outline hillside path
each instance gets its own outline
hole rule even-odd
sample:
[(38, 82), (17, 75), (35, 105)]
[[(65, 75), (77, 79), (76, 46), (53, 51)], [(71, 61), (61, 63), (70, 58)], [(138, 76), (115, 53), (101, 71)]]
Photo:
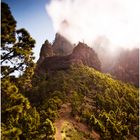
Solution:
[(56, 128), (56, 132), (55, 137), (56, 140), (62, 140), (61, 130), (64, 123), (66, 122), (70, 122), (75, 127), (79, 130), (83, 132), (89, 132), (91, 133), (92, 137), (94, 137), (95, 140), (99, 140), (100, 136), (94, 131), (90, 132), (87, 126), (84, 124), (76, 121), (71, 115), (71, 109), (72, 111), (71, 106), (71, 104), (69, 103), (65, 104), (63, 104), (59, 112), (60, 115), (60, 119), (56, 120), (56, 122), (54, 124)]

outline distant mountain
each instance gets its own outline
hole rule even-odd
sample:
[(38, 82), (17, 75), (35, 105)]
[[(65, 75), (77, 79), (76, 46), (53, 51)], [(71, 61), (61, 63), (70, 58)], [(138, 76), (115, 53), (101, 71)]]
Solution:
[(113, 68), (109, 72), (116, 78), (125, 82), (127, 82), (133, 84), (138, 87), (139, 85), (139, 50), (137, 47), (136, 49), (130, 50), (125, 50), (121, 52), (116, 61), (116, 63)]
[(67, 39), (58, 33), (57, 32), (53, 44), (50, 43), (46, 40), (42, 46), (40, 54), (40, 57), (37, 63), (39, 68), (43, 70), (47, 69), (54, 70), (62, 69), (66, 69), (72, 64), (83, 64), (92, 67), (105, 73), (110, 73), (115, 78), (124, 82), (127, 82), (132, 84), (136, 86), (137, 88), (139, 85), (139, 49), (126, 50), (122, 49), (118, 49), (116, 53), (111, 53), (110, 48), (111, 50), (111, 46), (109, 45), (109, 41), (105, 38), (104, 37), (100, 38), (95, 42), (94, 46), (94, 50), (90, 48), (85, 44), (83, 43), (79, 43), (76, 47), (70, 43)]
[(127, 83), (127, 82), (132, 84), (136, 86), (137, 88), (139, 85), (139, 50), (138, 48), (130, 49), (132, 50), (120, 48), (119, 47), (114, 50), (113, 50), (111, 45), (108, 39), (104, 37), (99, 37), (94, 43), (93, 48), (96, 52), (97, 53), (99, 58), (101, 62), (101, 66), (102, 72), (106, 73), (110, 73), (114, 78), (122, 81)]

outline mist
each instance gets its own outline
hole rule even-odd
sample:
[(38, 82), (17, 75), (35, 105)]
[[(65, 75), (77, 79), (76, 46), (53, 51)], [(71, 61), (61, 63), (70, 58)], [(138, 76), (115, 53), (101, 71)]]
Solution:
[(76, 43), (80, 41), (84, 42), (91, 46), (95, 44), (95, 41), (99, 38), (103, 36), (108, 39), (110, 43), (113, 48), (118, 48), (116, 47), (120, 46), (124, 48), (128, 48), (139, 47), (140, 45), (140, 26), (139, 28), (140, 22), (140, 11), (139, 4), (140, 4), (139, 0), (51, 0), (51, 2), (50, 3), (46, 5), (46, 9), (52, 21), (55, 32), (58, 32), (65, 37), (72, 43)]

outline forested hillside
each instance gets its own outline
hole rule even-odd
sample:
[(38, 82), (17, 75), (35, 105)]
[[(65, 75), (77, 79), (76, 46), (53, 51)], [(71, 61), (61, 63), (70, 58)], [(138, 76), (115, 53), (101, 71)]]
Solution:
[[(16, 21), (12, 15), (9, 7), (6, 3), (2, 3), (2, 33), (1, 40), (2, 44), (1, 65), (1, 135), (1, 140), (100, 140), (139, 140), (139, 89), (129, 84), (123, 83), (122, 81), (114, 80), (111, 75), (101, 73), (100, 68), (100, 62), (96, 53), (90, 48), (81, 42), (73, 51), (73, 53), (67, 56), (59, 56), (55, 57), (54, 54), (51, 54), (52, 57), (46, 58), (42, 57), (39, 63), (34, 63), (33, 49), (35, 46), (35, 41), (31, 36), (26, 29), (16, 29)], [(59, 57), (56, 62), (57, 64), (53, 61), (53, 66), (60, 66), (59, 69), (48, 69), (52, 63), (47, 62), (51, 60), (55, 60)], [(65, 70), (61, 65), (64, 60), (68, 66)], [(37, 72), (38, 67), (44, 71), (41, 74)], [(51, 43), (45, 42), (49, 46), (48, 50), (50, 50)], [(72, 61), (75, 62), (79, 61), (82, 63), (67, 63)], [(17, 70), (21, 75), (16, 75)], [(46, 52), (42, 54), (48, 57)]]
[(69, 70), (63, 71), (63, 70), (51, 73), (46, 75), (45, 79), (38, 82), (35, 80), (37, 82), (31, 92), (27, 94), (32, 104), (36, 106), (44, 115), (54, 122), (59, 118), (59, 110), (63, 104), (70, 103), (71, 108), (72, 108), (71, 112), (71, 116), (75, 118), (77, 121), (85, 123), (91, 130), (96, 130), (99, 134), (101, 139), (131, 139), (132, 135), (138, 138), (139, 133), (138, 123), (139, 103), (138, 96), (139, 98), (138, 89), (128, 84), (125, 84), (120, 81), (113, 80), (110, 75), (106, 75), (101, 73), (97, 71), (92, 68), (87, 67), (83, 65), (84, 66), (72, 66)]

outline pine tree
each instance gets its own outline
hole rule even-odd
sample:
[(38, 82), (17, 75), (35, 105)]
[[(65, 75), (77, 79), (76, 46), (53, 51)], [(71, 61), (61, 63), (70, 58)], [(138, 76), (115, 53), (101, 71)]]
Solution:
[(45, 119), (47, 120), (41, 125), (40, 133), (41, 133), (43, 137), (41, 138), (44, 140), (55, 140), (54, 135), (56, 131), (56, 130), (52, 123), (49, 119)]
[(16, 71), (24, 71), (26, 67), (31, 66), (33, 63), (33, 59), (34, 59), (32, 50), (34, 47), (35, 41), (25, 29), (22, 29), (16, 30), (16, 22), (14, 18), (11, 13), (9, 6), (5, 3), (2, 2), (1, 5), (2, 9), (1, 12), (2, 18), (1, 27), (1, 45), (2, 43), (1, 51), (2, 53), (1, 58), (1, 62), (2, 68), (1, 66), (2, 72), (1, 70), (2, 77), (8, 76), (10, 74)]
[[(24, 79), (28, 80), (31, 76), (32, 71), (30, 70), (33, 64), (33, 56), (32, 49), (34, 46), (35, 41), (30, 36), (28, 32), (24, 29), (16, 30), (16, 22), (14, 18), (11, 13), (10, 9), (7, 4), (2, 2), (1, 4), (2, 8), (2, 25), (1, 40), (2, 48), (1, 46), (2, 53), (1, 57), (2, 73), (1, 95), (2, 99), (1, 100), (2, 104), (1, 109), (2, 109), (1, 113), (2, 119), (1, 118), (2, 126), (2, 138), (3, 140), (10, 139), (27, 139), (27, 136), (30, 140), (34, 136), (37, 129), (40, 124), (40, 118), (38, 113), (35, 108), (32, 108), (28, 99), (22, 95), (22, 94), (17, 86), (19, 81), (22, 81), (23, 83), (20, 82), (20, 85), (23, 85), (24, 81), (19, 78), (14, 78), (16, 77), (9, 75), (14, 72), (16, 71), (14, 70), (18, 70), (23, 71), (26, 67), (26, 73), (24, 73)], [(26, 84), (27, 86), (27, 81)]]
[(2, 7), (1, 12), (1, 24), (2, 22), (1, 27), (1, 41), (2, 49), (6, 50), (7, 47), (6, 46), (7, 44), (11, 44), (15, 42), (16, 40), (15, 34), (16, 28), (16, 22), (13, 16), (12, 15), (8, 5), (7, 4), (2, 2), (1, 5), (1, 9)]
[(19, 139), (20, 137), (25, 138), (27, 137), (32, 138), (32, 136), (36, 131), (37, 130), (39, 125), (40, 125), (40, 118), (38, 113), (35, 108), (32, 108), (28, 99), (23, 96), (19, 91), (15, 84), (11, 81), (10, 82), (10, 78), (5, 78), (3, 79), (2, 80), (2, 113), (1, 111), (2, 119), (2, 139), (10, 139), (12, 138)]

